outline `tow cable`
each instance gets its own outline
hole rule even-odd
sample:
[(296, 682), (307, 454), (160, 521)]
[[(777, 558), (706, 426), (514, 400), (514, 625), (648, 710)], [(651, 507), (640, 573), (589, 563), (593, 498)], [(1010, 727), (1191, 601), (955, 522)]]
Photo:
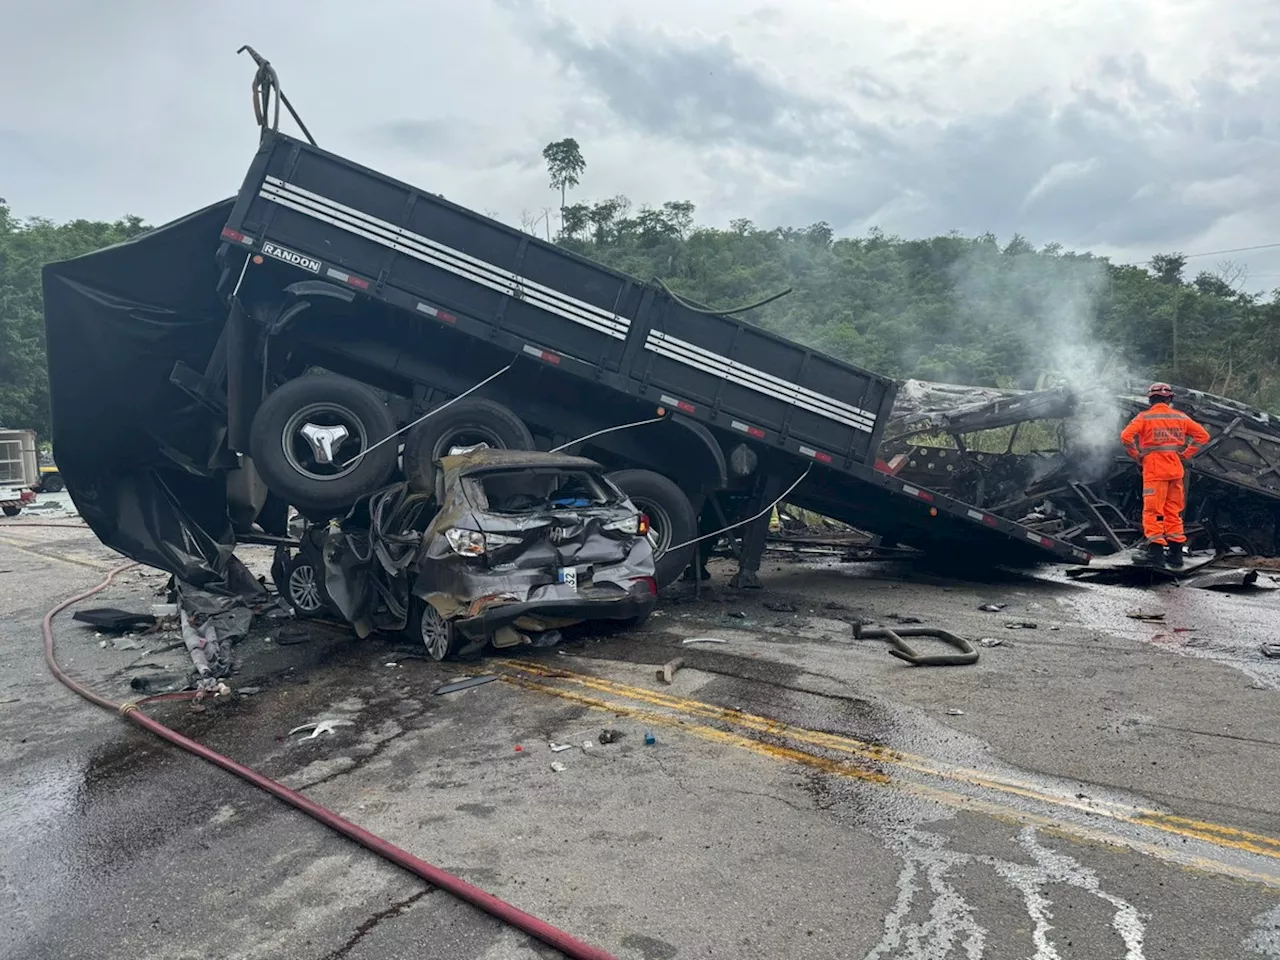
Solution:
[(112, 569), (97, 586), (60, 602), (45, 614), (42, 624), (46, 664), (62, 684), (85, 700), (112, 711), (174, 745), (211, 763), (261, 789), (401, 868), (475, 906), (519, 930), (553, 947), (574, 960), (618, 960), (612, 954), (588, 944), (394, 845), (291, 789), (177, 732), (143, 712), (143, 707), (155, 702), (194, 699), (197, 691), (162, 694), (123, 703), (117, 703), (95, 693), (68, 675), (55, 660), (53, 620), (67, 608), (106, 589), (118, 575), (138, 565), (130, 561)]

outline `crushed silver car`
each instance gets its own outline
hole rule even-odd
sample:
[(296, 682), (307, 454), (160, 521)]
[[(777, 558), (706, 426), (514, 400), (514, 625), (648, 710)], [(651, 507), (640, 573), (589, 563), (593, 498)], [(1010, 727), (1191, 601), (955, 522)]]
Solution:
[(500, 648), (525, 643), (549, 647), (560, 639), (559, 629), (585, 621), (612, 621), (625, 626), (639, 625), (653, 611), (657, 594), (648, 520), (592, 460), (567, 455), (483, 448), (441, 458), (434, 498), (412, 493), (400, 484), (365, 499), (339, 524), (331, 524), (324, 538), (325, 583), (329, 598), (362, 636), (376, 629), (402, 630), (421, 639), (432, 659), (474, 655), (490, 642)]

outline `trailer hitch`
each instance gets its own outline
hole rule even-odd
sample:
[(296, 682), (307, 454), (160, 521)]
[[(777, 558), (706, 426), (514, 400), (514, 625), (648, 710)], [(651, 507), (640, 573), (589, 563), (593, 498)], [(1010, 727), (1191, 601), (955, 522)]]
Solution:
[[(979, 653), (967, 639), (940, 628), (924, 627), (906, 627), (895, 630), (885, 627), (867, 627), (856, 621), (852, 626), (854, 639), (885, 639), (891, 644), (890, 654), (914, 666), (947, 666), (970, 665), (978, 661)], [(932, 637), (960, 650), (958, 654), (920, 654), (904, 641), (904, 637)]]

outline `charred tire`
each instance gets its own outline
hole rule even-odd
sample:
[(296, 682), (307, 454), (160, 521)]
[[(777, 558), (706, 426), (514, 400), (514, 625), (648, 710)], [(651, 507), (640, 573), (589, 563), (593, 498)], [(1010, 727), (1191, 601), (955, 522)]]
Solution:
[[(343, 465), (396, 431), (395, 418), (372, 389), (353, 380), (328, 374), (303, 376), (283, 384), (265, 399), (254, 418), (251, 433), (251, 450), (255, 466), (273, 494), (301, 509), (312, 511), (345, 511), (354, 501), (384, 485), (397, 465), (397, 444), (385, 443), (347, 467)], [(317, 430), (342, 427), (346, 437), (330, 435), (328, 451), (315, 438)]]
[(509, 408), (490, 400), (479, 398), (463, 398), (409, 431), (403, 451), (403, 471), (408, 482), (415, 491), (430, 494), (435, 492), (435, 462), (448, 454), (449, 449), (456, 446), (470, 446), (483, 442), (496, 449), (533, 450), (534, 446), (532, 435), (522, 420)]
[(57, 493), (65, 490), (65, 483), (59, 474), (52, 474), (43, 479), (41, 486), (41, 492), (48, 493)]
[(21, 512), (21, 506), (4, 505), (2, 509), (5, 516), (10, 518), (18, 516)]
[(628, 497), (639, 510), (649, 516), (651, 528), (650, 541), (654, 548), (657, 586), (662, 588), (676, 581), (692, 560), (695, 544), (688, 544), (673, 551), (670, 545), (686, 543), (698, 535), (697, 516), (689, 499), (679, 487), (666, 477), (651, 471), (636, 469), (614, 472), (608, 476)]

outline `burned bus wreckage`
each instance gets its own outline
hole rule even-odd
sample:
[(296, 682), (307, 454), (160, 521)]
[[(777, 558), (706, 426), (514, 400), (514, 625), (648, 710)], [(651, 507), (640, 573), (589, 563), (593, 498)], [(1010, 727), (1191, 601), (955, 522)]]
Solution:
[[(1145, 381), (1125, 381), (1106, 389), (1073, 390), (1065, 387), (1036, 391), (1012, 391), (907, 380), (900, 388), (882, 450), (886, 468), (896, 476), (940, 490), (1023, 525), (1083, 547), (1097, 555), (1118, 553), (1142, 542), (1140, 467), (1125, 453), (1118, 436), (1123, 425), (1147, 406)], [(1212, 440), (1188, 465), (1186, 528), (1194, 548), (1261, 556), (1280, 556), (1280, 422), (1265, 412), (1230, 399), (1175, 385), (1175, 405), (1205, 426)]]

